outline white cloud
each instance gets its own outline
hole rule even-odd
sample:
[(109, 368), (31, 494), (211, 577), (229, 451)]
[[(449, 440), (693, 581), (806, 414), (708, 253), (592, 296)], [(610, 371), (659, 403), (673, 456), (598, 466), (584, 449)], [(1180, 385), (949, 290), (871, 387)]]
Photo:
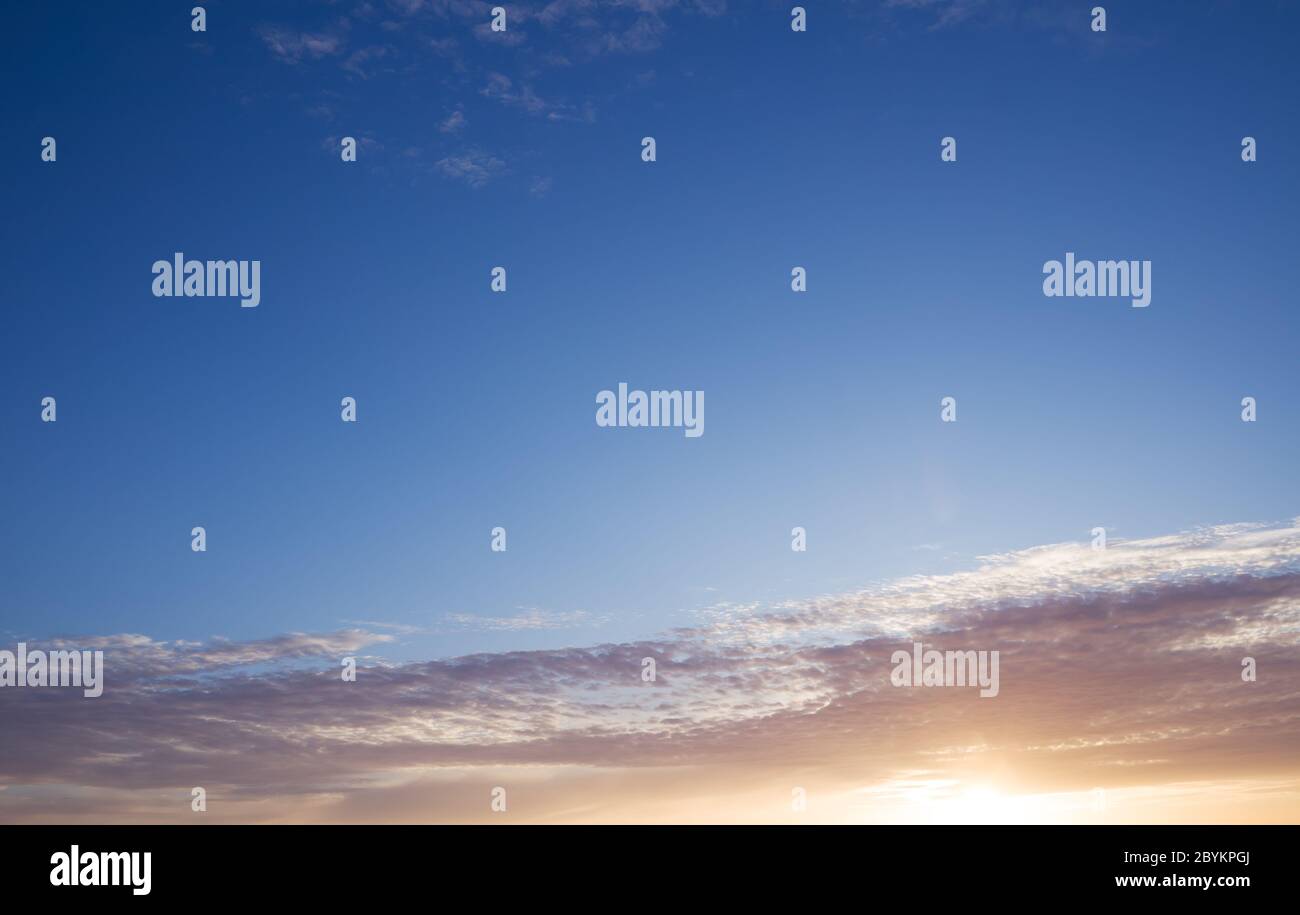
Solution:
[(439, 131), (445, 134), (455, 134), (460, 132), (464, 128), (466, 121), (463, 111), (455, 110), (444, 119), (439, 125)]
[(504, 170), (505, 164), (502, 160), (484, 151), (475, 149), (442, 158), (435, 164), (438, 170), (445, 176), (462, 182), (471, 187), (481, 187)]

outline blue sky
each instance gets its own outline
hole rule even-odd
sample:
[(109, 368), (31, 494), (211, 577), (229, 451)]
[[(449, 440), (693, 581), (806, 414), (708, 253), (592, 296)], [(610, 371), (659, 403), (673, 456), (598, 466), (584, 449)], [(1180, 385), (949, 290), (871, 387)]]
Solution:
[[(970, 568), (980, 555), (1087, 537), (1100, 524), (1118, 539), (1297, 514), (1296, 249), (1296, 7), (1269, 3), (1108, 3), (1108, 33), (1088, 31), (1087, 3), (810, 4), (808, 33), (790, 32), (788, 4), (514, 4), (508, 42), (483, 31), (488, 3), (208, 3), (208, 32), (192, 34), (186, 9), (167, 3), (14, 9), (6, 30), (2, 164), (6, 331), (0, 338), (0, 551), (5, 556), (0, 628), (16, 637), (139, 632), (158, 639), (251, 638), (379, 621), (418, 628), (382, 652), (410, 658), (634, 638), (693, 621), (699, 609), (842, 592), (899, 576)], [(151, 297), (151, 263), (173, 254), (262, 261), (262, 303)], [(623, 381), (635, 387), (704, 390), (707, 433), (595, 427), (594, 395)], [(1064, 255), (1152, 260), (1153, 300), (1044, 298), (1041, 264)], [(357, 164), (338, 160), (342, 135), (364, 138)], [(360, 422), (339, 422), (341, 396), (358, 398)], [(489, 292), (489, 269), (508, 267), (509, 292)], [(939, 162), (940, 137), (957, 137), (958, 163)], [(958, 423), (939, 423), (939, 399), (958, 399)], [(1258, 397), (1260, 421), (1241, 423), (1239, 400)], [(789, 291), (793, 265), (809, 269), (809, 292)], [(488, 551), (494, 525), (510, 531), (505, 555)], [(44, 395), (58, 398), (58, 423), (39, 422)], [(191, 526), (207, 527), (208, 552), (190, 552)], [(808, 528), (808, 552), (789, 550), (792, 526)], [(657, 137), (658, 162), (640, 161), (642, 136)], [(57, 138), (58, 162), (40, 162), (40, 139)], [(1259, 140), (1259, 161), (1240, 161), (1244, 135)]]

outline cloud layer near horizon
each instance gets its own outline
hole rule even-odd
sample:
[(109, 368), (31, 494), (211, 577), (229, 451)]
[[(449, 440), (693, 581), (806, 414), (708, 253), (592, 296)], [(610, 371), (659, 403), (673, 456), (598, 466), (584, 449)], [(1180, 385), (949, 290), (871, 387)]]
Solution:
[[(339, 658), (380, 651), (391, 636), (360, 629), (324, 634), (287, 634), (253, 642), (168, 643), (137, 635), (27, 642), (33, 647), (104, 648), (105, 695), (86, 701), (78, 690), (0, 689), (7, 748), (0, 760), (0, 821), (367, 821), (490, 821), (489, 788), (507, 786), (515, 821), (723, 820), (788, 819), (792, 787), (805, 788), (812, 820), (908, 818), (907, 799), (931, 800), (981, 784), (1015, 795), (1052, 796), (1101, 788), (1135, 803), (1111, 812), (1117, 819), (1142, 820), (1141, 799), (1165, 791), (1209, 820), (1261, 817), (1219, 808), (1226, 785), (1257, 794), (1272, 816), (1293, 819), (1300, 808), (1300, 525), (1232, 524), (1092, 550), (1088, 544), (1056, 544), (986, 558), (970, 572), (909, 578), (861, 591), (766, 607), (721, 606), (705, 613), (699, 625), (641, 642), (474, 655), (412, 664), (362, 659), (356, 683), (341, 682)], [(938, 649), (999, 650), (1002, 691), (988, 700), (972, 689), (891, 687), (889, 655), (916, 639)], [(190, 813), (192, 786), (207, 789), (209, 813)], [(1258, 682), (1242, 682), (1242, 658), (1258, 662)], [(642, 682), (645, 658), (655, 659), (657, 679)]]

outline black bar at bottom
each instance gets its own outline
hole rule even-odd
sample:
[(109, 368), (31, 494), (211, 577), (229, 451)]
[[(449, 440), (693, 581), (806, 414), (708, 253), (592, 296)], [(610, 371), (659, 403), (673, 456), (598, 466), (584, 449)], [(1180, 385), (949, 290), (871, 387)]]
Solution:
[[(1297, 826), (908, 826), (902, 827), (340, 826), (9, 826), (0, 831), (0, 869), (6, 902), (34, 897), (188, 902), (265, 901), (325, 902), (438, 899), (448, 905), (482, 902), (561, 903), (608, 909), (631, 905), (644, 912), (704, 900), (807, 903), (845, 893), (865, 904), (896, 902), (987, 901), (1061, 899), (1097, 896), (1187, 901), (1194, 894), (1208, 902), (1232, 904), (1251, 891), (1284, 892), (1290, 887)], [(149, 852), (147, 894), (145, 889), (144, 852)], [(140, 852), (131, 858), (100, 853)], [(79, 866), (72, 876), (74, 847)]]

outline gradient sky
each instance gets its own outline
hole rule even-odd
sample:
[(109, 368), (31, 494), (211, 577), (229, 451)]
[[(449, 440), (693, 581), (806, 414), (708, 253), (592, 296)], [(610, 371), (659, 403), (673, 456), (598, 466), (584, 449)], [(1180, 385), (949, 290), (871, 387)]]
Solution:
[[(1293, 633), (1300, 421), (1294, 276), (1300, 141), (1295, 4), (1260, 2), (1108, 2), (1108, 33), (1088, 30), (1090, 2), (975, 0), (809, 3), (809, 32), (791, 33), (788, 3), (656, 0), (512, 4), (505, 36), (487, 30), (491, 3), (444, 0), (213, 3), (204, 35), (190, 32), (188, 7), (158, 2), (14, 7), (5, 17), (0, 157), (6, 332), (0, 336), (0, 637), (114, 645), (132, 683), (162, 674), (129, 651), (166, 655), (179, 671), (237, 675), (231, 661), (174, 660), (231, 645), (275, 646), (236, 659), (328, 669), (344, 651), (387, 665), (606, 644), (628, 659), (669, 631), (714, 633), (719, 619), (789, 613), (922, 580), (946, 608), (950, 575), (986, 575), (988, 556), (1066, 556), (1100, 524), (1119, 545), (1247, 522), (1280, 532), (1268, 567), (1202, 567), (1197, 549), (1168, 568), (1170, 588), (1282, 581), (1266, 601), (1201, 608), (1221, 626)], [(150, 265), (174, 254), (262, 261), (262, 302), (152, 297)], [(623, 381), (634, 387), (704, 390), (706, 431), (596, 428), (594, 395)], [(1065, 255), (1152, 260), (1153, 302), (1043, 297), (1042, 264)], [(907, 637), (939, 624), (929, 617), (884, 632), (840, 620), (824, 644)], [(718, 674), (756, 708), (807, 709), (734, 671)], [(1188, 596), (1156, 594), (1173, 671)], [(1090, 579), (1063, 595), (1045, 588), (1018, 596), (1026, 608), (1093, 599)], [(1276, 775), (1298, 732), (1289, 718), (1255, 774)], [(1220, 758), (1160, 782), (1219, 778), (1232, 769)], [(68, 770), (65, 783), (123, 788), (121, 779)], [(255, 795), (256, 773), (212, 774)], [(340, 162), (338, 139), (360, 138), (359, 162)], [(939, 398), (957, 397), (959, 422), (939, 423)], [(488, 271), (508, 267), (509, 292), (491, 294)], [(360, 422), (339, 422), (342, 396), (356, 396)], [(807, 294), (789, 291), (792, 266), (809, 269)], [(958, 139), (958, 163), (939, 162), (942, 136)], [(156, 757), (157, 782), (191, 783)], [(39, 422), (45, 395), (58, 398), (58, 423)], [(488, 550), (495, 525), (509, 529), (507, 553)], [(1245, 395), (1258, 398), (1259, 422), (1239, 421)], [(642, 136), (657, 137), (658, 162), (640, 161)], [(1295, 668), (1271, 702), (1295, 702)], [(207, 528), (208, 552), (190, 551), (192, 526)], [(808, 529), (808, 552), (789, 550), (794, 525)], [(58, 162), (39, 161), (45, 135), (58, 139)], [(1259, 141), (1258, 162), (1240, 161), (1245, 135)], [(277, 706), (251, 709), (252, 721), (294, 714)], [(1085, 790), (1078, 772), (1044, 787)], [(722, 651), (712, 637), (691, 637), (692, 651)], [(1133, 601), (1149, 583), (1139, 577), (1120, 582)], [(980, 592), (980, 607), (1002, 607), (1006, 595)]]

